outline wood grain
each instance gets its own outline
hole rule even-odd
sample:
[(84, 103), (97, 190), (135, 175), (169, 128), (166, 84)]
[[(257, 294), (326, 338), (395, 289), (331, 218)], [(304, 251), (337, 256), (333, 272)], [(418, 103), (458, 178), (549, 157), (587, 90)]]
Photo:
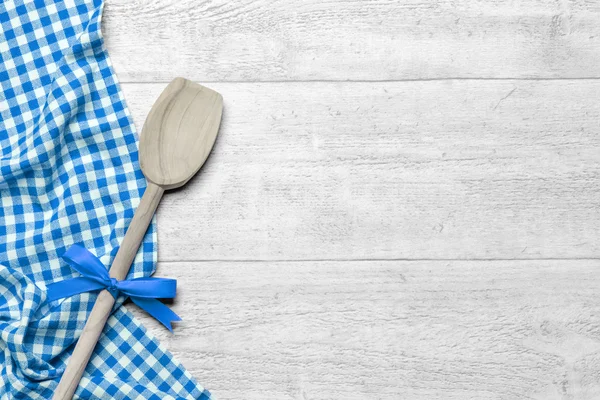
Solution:
[(112, 0), (106, 3), (103, 31), (138, 130), (165, 82), (178, 75), (209, 84), (226, 98), (221, 135), (200, 176), (164, 199), (158, 213), (159, 259), (158, 275), (179, 279), (178, 296), (173, 307), (183, 318), (172, 336), (133, 306), (128, 306), (198, 379), (220, 399), (598, 399), (600, 395), (600, 305), (598, 301), (600, 200), (600, 108), (596, 99), (600, 89), (600, 4), (592, 0), (447, 0), (425, 1), (209, 0)]
[(558, 261), (512, 261), (232, 262), (159, 263), (158, 275), (179, 279), (178, 296), (173, 308), (183, 318), (172, 336), (132, 305), (128, 306), (199, 380), (220, 399), (481, 399), (597, 399), (600, 395), (600, 303), (598, 295), (600, 260)]
[(140, 166), (147, 180), (167, 190), (181, 187), (193, 177), (205, 162), (214, 144), (220, 124), (223, 106), (222, 96), (217, 92), (183, 78), (174, 78), (162, 92), (152, 107), (145, 121), (139, 145)]
[[(201, 175), (163, 201), (158, 214), (159, 259), (163, 261), (191, 260), (366, 259), (469, 259), (594, 258), (600, 255), (597, 227), (600, 223), (600, 150), (598, 94), (600, 81), (466, 81), (369, 83), (279, 83), (211, 84), (226, 98), (222, 133)], [(164, 84), (123, 84), (135, 122), (139, 126)]]
[(122, 81), (167, 82), (177, 75), (200, 81), (387, 80), (457, 78), (565, 78), (599, 77), (600, 53), (600, 2), (587, 0), (484, 0), (391, 1), (387, 0), (356, 1), (340, 0), (327, 1), (243, 0), (234, 2), (222, 0), (163, 0), (153, 1), (107, 0), (103, 27), (112, 59)]

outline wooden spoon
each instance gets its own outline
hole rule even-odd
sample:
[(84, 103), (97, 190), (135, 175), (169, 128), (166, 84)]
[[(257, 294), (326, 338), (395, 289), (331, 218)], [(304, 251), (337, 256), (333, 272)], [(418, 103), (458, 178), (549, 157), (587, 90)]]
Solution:
[[(128, 272), (153, 216), (165, 190), (173, 189), (182, 186), (194, 176), (205, 162), (214, 144), (220, 123), (223, 105), (222, 96), (217, 92), (182, 78), (176, 78), (165, 89), (154, 104), (144, 124), (140, 141), (140, 160), (141, 168), (147, 180), (147, 187), (110, 269), (110, 276), (119, 280), (124, 280)], [(71, 399), (75, 391), (101, 333), (113, 307), (115, 300), (107, 290), (103, 290), (99, 295), (53, 397), (54, 400)]]

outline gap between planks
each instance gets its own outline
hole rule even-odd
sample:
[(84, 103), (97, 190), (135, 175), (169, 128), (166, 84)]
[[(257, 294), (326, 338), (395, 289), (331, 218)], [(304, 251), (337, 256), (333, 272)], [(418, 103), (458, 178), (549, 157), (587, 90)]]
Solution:
[[(392, 79), (354, 80), (350, 79), (328, 80), (317, 79), (313, 80), (193, 80), (196, 82), (206, 83), (233, 84), (271, 83), (386, 83), (419, 82), (433, 82), (456, 81), (573, 81), (600, 80), (600, 77), (508, 77), (492, 78), (482, 77), (446, 77), (442, 78), (425, 78), (403, 79)], [(153, 84), (168, 83), (171, 81), (161, 79), (153, 81), (120, 80), (120, 84)]]
[(344, 259), (340, 258), (334, 259), (241, 259), (225, 259), (185, 260), (159, 259), (157, 263), (280, 263), (327, 262), (490, 262), (513, 261), (517, 262), (534, 261), (593, 261), (600, 260), (600, 258), (583, 257), (579, 258), (567, 257), (563, 258), (557, 257), (552, 258), (393, 258), (389, 259), (379, 258), (364, 258), (360, 259), (352, 258)]

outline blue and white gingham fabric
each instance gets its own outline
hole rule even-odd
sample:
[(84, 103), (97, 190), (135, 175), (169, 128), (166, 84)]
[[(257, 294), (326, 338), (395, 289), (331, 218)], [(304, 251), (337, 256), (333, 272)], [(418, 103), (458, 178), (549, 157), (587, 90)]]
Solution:
[[(61, 256), (71, 244), (79, 243), (98, 256), (106, 266), (110, 266), (146, 185), (139, 168), (136, 133), (102, 40), (100, 25), (103, 0), (37, 1), (9, 0), (0, 2), (0, 369), (0, 399), (50, 399), (97, 295), (87, 293), (49, 303), (46, 299), (45, 287), (49, 283), (77, 276), (76, 272), (62, 260)], [(123, 306), (120, 298), (77, 390), (75, 398), (90, 399), (206, 399), (210, 396), (171, 355)], [(153, 223), (133, 264), (130, 277), (148, 276), (154, 272), (156, 257), (156, 231)]]

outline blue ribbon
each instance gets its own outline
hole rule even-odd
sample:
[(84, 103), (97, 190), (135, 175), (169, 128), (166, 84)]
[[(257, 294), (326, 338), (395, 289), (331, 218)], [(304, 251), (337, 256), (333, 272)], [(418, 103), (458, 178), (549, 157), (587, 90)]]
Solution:
[(115, 299), (121, 293), (130, 297), (133, 302), (160, 322), (172, 332), (171, 321), (181, 321), (180, 317), (157, 299), (162, 298), (174, 298), (176, 294), (176, 280), (161, 278), (138, 278), (120, 281), (110, 277), (107, 270), (98, 258), (82, 246), (72, 245), (62, 256), (70, 266), (84, 276), (65, 280), (47, 285), (47, 299), (51, 301), (72, 296), (76, 294), (98, 290), (107, 289)]

